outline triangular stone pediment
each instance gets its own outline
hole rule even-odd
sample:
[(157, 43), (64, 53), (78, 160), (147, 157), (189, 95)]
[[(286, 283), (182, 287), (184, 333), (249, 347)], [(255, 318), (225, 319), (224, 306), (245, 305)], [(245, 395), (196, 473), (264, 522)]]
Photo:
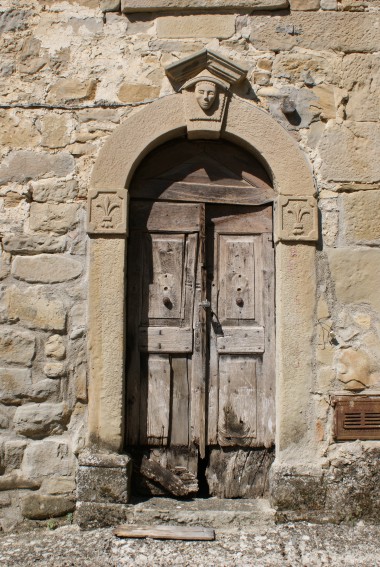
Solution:
[(247, 76), (247, 70), (228, 59), (219, 53), (206, 48), (167, 66), (165, 69), (166, 74), (170, 80), (181, 88), (184, 83), (196, 77), (203, 72), (206, 71), (215, 77), (231, 85), (241, 82)]

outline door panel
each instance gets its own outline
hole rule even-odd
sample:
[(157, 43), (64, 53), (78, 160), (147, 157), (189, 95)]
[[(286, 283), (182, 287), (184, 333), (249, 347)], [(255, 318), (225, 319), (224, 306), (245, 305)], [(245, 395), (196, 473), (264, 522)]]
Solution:
[(257, 428), (257, 397), (256, 374), (256, 360), (250, 356), (237, 356), (221, 355), (219, 359), (219, 402), (218, 439), (220, 446), (252, 446), (252, 440), (256, 438)]
[[(231, 452), (227, 458), (225, 451), (237, 451), (240, 461), (245, 450), (250, 460), (257, 466), (257, 458), (250, 457), (250, 451), (272, 446), (274, 442), (274, 308), (273, 282), (272, 206), (242, 206), (140, 201), (131, 200), (131, 227), (128, 248), (128, 314), (126, 438), (128, 447), (142, 464), (140, 471), (146, 470), (145, 489), (157, 494), (165, 493), (165, 487), (159, 486), (165, 479), (182, 494), (196, 492), (198, 459), (213, 454), (205, 474), (211, 479), (221, 474), (222, 469), (212, 471), (221, 451), (219, 464), (228, 461), (232, 472), (234, 460)], [(225, 490), (230, 495), (245, 495), (242, 486), (234, 487)], [(211, 493), (221, 493), (210, 480)], [(186, 487), (172, 480), (174, 473)]]
[(208, 445), (251, 447), (270, 446), (274, 443), (274, 334), (273, 253), (271, 230), (271, 207), (262, 208), (244, 207), (226, 207), (213, 205), (207, 209), (207, 257), (209, 292), (211, 298), (210, 361), (208, 404)]

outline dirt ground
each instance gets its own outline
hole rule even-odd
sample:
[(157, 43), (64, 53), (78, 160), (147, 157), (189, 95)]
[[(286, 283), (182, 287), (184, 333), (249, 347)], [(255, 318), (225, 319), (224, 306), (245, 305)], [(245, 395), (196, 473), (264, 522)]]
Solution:
[(256, 566), (345, 566), (380, 566), (380, 527), (360, 522), (353, 526), (301, 523), (258, 525), (253, 524), (247, 528), (216, 529), (216, 540), (211, 542), (195, 542), (127, 539), (119, 539), (112, 535), (112, 529), (100, 529), (89, 531), (82, 531), (75, 525), (64, 526), (54, 530), (40, 529), (22, 533), (12, 533), (0, 535), (0, 565), (4, 567), (19, 566), (63, 567), (152, 566)]

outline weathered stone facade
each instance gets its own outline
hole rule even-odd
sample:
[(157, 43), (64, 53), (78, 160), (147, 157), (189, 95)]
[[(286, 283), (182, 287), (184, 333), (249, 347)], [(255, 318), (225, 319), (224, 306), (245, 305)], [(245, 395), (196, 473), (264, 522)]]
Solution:
[[(312, 306), (303, 313), (313, 329), (311, 357), (301, 362), (308, 368), (307, 401), (303, 401), (299, 377), (278, 402), (281, 406), (293, 399), (294, 407), (287, 407), (289, 434), (279, 430), (277, 463), (272, 472), (272, 502), (286, 517), (313, 517), (343, 520), (363, 516), (379, 519), (377, 488), (379, 441), (334, 442), (332, 396), (344, 393), (380, 394), (379, 214), (380, 192), (379, 140), (380, 78), (380, 3), (376, 0), (233, 0), (229, 1), (113, 0), (3, 0), (0, 15), (1, 64), (0, 129), (0, 519), (3, 531), (22, 523), (66, 516), (75, 510), (78, 458), (90, 442), (87, 414), (89, 369), (88, 334), (89, 272), (97, 270), (101, 258), (96, 252), (118, 255), (117, 241), (98, 238), (90, 256), (85, 221), (91, 174), (100, 151), (114, 130), (159, 99), (165, 100), (175, 92), (164, 71), (168, 65), (202, 49), (212, 49), (247, 69), (247, 79), (237, 86), (233, 97), (264, 111), (288, 133), (312, 167), (320, 217), (320, 232), (315, 264), (308, 250), (316, 244), (305, 245), (304, 269), (316, 269), (315, 293), (301, 300)], [(84, 509), (91, 501), (91, 486), (104, 481), (117, 496), (99, 497), (98, 502), (125, 503), (130, 469), (127, 457), (94, 458), (81, 455), (79, 478), (84, 479), (78, 495)], [(296, 251), (291, 244), (287, 247), (289, 274)], [(294, 321), (293, 333), (303, 332), (304, 321)], [(97, 289), (101, 289), (114, 275), (107, 274)], [(304, 353), (286, 353), (295, 360)], [(111, 407), (107, 420), (117, 419)], [(122, 234), (126, 220), (120, 217), (120, 230)], [(308, 278), (308, 273), (298, 274), (297, 279)], [(102, 187), (92, 188), (94, 198)], [(281, 196), (281, 207), (289, 200)]]

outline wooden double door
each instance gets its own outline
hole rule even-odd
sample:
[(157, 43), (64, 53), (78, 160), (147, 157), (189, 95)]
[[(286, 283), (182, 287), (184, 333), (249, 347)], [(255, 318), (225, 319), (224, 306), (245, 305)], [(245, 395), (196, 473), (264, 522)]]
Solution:
[(273, 457), (275, 417), (274, 410), (275, 367), (274, 352), (274, 252), (272, 238), (272, 204), (253, 206), (215, 203), (132, 199), (130, 207), (130, 231), (128, 247), (127, 326), (127, 387), (126, 430), (127, 450), (134, 456), (136, 489), (151, 494), (193, 495), (202, 490), (221, 497), (252, 497), (264, 494), (268, 470)]

